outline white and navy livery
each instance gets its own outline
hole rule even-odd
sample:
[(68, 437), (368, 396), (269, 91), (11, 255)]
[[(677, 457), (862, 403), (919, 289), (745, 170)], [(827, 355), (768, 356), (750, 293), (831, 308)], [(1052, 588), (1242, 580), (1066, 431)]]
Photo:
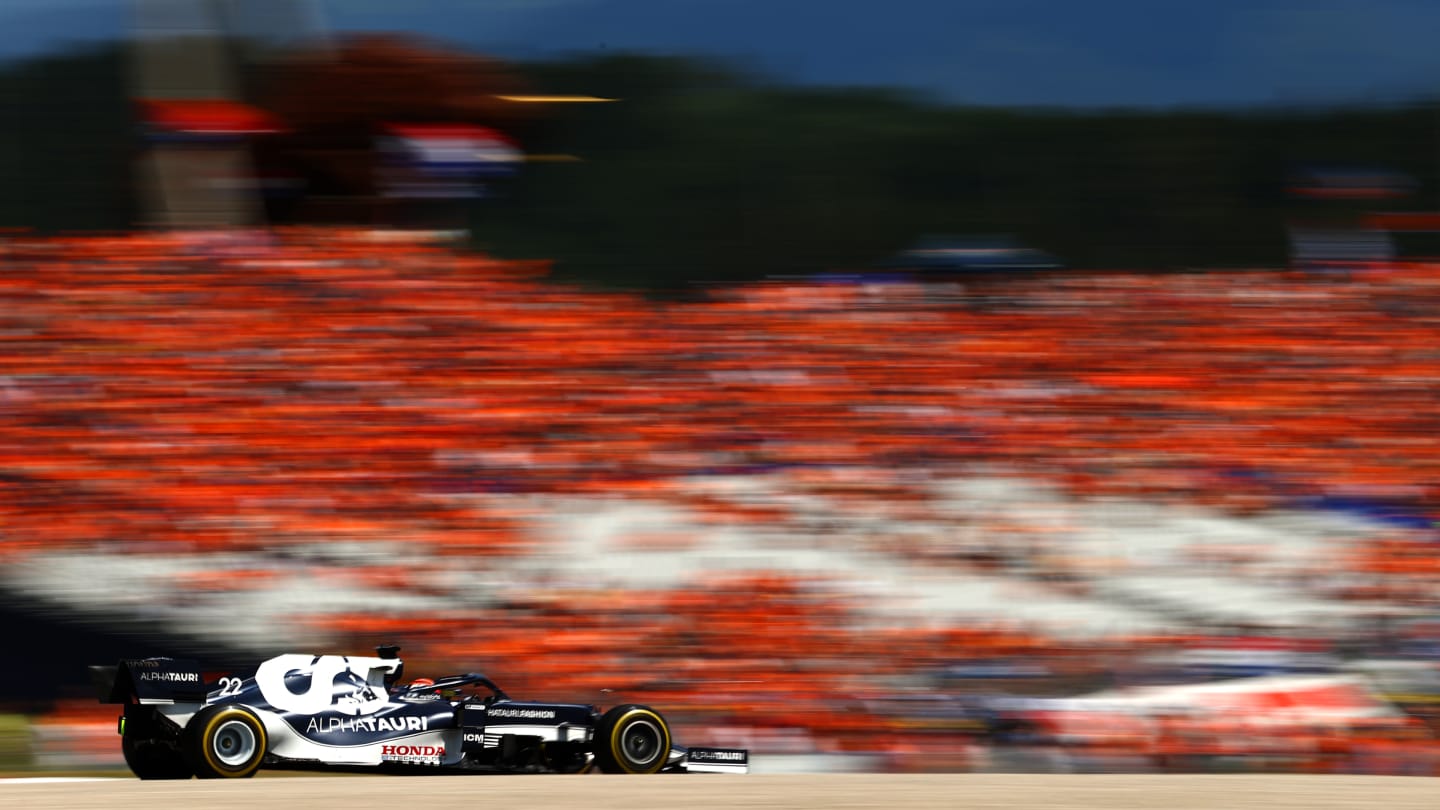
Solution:
[(125, 704), (119, 723), (122, 752), (132, 772), (142, 779), (231, 778), (252, 776), (259, 768), (374, 769), (402, 772), (525, 772), (584, 773), (596, 768), (609, 773), (748, 772), (748, 752), (742, 749), (684, 747), (674, 744), (668, 723), (656, 709), (634, 704), (618, 705), (602, 713), (595, 705), (514, 701), (484, 675), (472, 673), (399, 685), (403, 667), (396, 647), (381, 647), (376, 657), (288, 654), (266, 660), (249, 676), (226, 674), (209, 679), (194, 661), (166, 658), (126, 659), (116, 666), (91, 667), (101, 702)]

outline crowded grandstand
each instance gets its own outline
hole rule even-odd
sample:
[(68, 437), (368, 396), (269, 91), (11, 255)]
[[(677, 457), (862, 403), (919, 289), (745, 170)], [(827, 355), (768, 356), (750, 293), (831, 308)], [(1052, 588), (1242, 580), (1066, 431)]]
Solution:
[[(370, 230), (299, 229), (57, 238), (13, 234), (2, 244), (3, 586), (32, 605), (82, 621), (253, 651), (404, 643), (414, 671), (480, 667), (530, 697), (609, 695), (666, 706), (696, 744), (743, 745), (772, 760), (866, 769), (1270, 769), (1434, 774), (1440, 757), (1434, 730), (1437, 584), (1433, 505), (1438, 457), (1431, 429), (1439, 284), (1430, 265), (1390, 264), (1324, 273), (1068, 274), (987, 284), (982, 295), (954, 282), (785, 280), (713, 289), (703, 300), (669, 301), (558, 284), (542, 262), (497, 261), (420, 234)], [(111, 717), (74, 694), (31, 718), (35, 761), (55, 767), (115, 759)], [(1246, 700), (1189, 692), (1152, 700), (1146, 688), (1221, 681)]]

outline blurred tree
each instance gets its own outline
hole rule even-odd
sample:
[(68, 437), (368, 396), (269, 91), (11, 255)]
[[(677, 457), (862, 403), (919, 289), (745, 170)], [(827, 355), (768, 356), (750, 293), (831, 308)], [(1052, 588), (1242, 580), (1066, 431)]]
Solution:
[(118, 46), (94, 46), (0, 66), (0, 227), (26, 227), (52, 231), (75, 231), (124, 228), (134, 223), (139, 212), (132, 167), (137, 150), (134, 117), (125, 83), (125, 55)]
[[(423, 42), (383, 37), (343, 40), (330, 51), (295, 51), (249, 76), (249, 96), (290, 124), (291, 132), (261, 145), (260, 164), (268, 174), (304, 176), (311, 199), (291, 216), (371, 221), (377, 214), (373, 147), (377, 130), (392, 121), (464, 122), (515, 134), (531, 154), (576, 155), (579, 161), (531, 162), (503, 200), (476, 203), (469, 213), (478, 246), (501, 255), (553, 258), (568, 276), (627, 286), (661, 287), (789, 273), (869, 268), (926, 233), (1011, 234), (1078, 267), (1140, 268), (1277, 266), (1286, 259), (1286, 225), (1300, 216), (1344, 220), (1371, 206), (1408, 207), (1436, 198), (1437, 118), (1428, 106), (1220, 111), (1026, 110), (945, 107), (894, 91), (801, 89), (776, 86), (704, 61), (628, 55), (576, 58), (511, 67)], [(0, 66), (0, 226), (28, 225), (51, 229), (118, 228), (134, 223), (134, 192), (129, 166), (137, 141), (118, 50), (106, 47)], [(1383, 166), (1419, 180), (1414, 196), (1387, 202), (1297, 200), (1285, 192), (1294, 168), (1317, 163)], [(535, 105), (506, 102), (497, 96), (524, 93), (596, 95), (621, 100), (612, 104)], [(325, 207), (339, 198), (362, 200), (363, 205)]]

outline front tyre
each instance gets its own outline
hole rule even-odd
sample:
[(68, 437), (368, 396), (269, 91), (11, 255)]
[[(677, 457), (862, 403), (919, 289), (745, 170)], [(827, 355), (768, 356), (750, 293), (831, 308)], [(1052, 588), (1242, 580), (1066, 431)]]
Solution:
[(671, 734), (667, 723), (659, 713), (645, 706), (629, 704), (615, 707), (606, 712), (595, 731), (595, 762), (603, 773), (650, 774), (660, 771), (667, 763), (671, 748)]
[(182, 733), (181, 749), (186, 761), (199, 778), (244, 778), (253, 776), (263, 761), (268, 745), (268, 739), (263, 725), (253, 712), (240, 705), (211, 706), (196, 714)]

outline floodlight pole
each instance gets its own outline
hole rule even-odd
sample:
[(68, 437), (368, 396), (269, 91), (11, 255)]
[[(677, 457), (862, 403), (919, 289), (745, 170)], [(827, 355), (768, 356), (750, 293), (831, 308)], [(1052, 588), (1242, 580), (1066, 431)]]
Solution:
[[(208, 100), (239, 100), (239, 69), (228, 46), (229, 34), (223, 0), (132, 0), (131, 97), (137, 100), (171, 101)], [(156, 142), (147, 145), (138, 167), (145, 226), (186, 229), (216, 229), (259, 224), (262, 208), (252, 183), (253, 167), (248, 147), (244, 143), (200, 144)]]

